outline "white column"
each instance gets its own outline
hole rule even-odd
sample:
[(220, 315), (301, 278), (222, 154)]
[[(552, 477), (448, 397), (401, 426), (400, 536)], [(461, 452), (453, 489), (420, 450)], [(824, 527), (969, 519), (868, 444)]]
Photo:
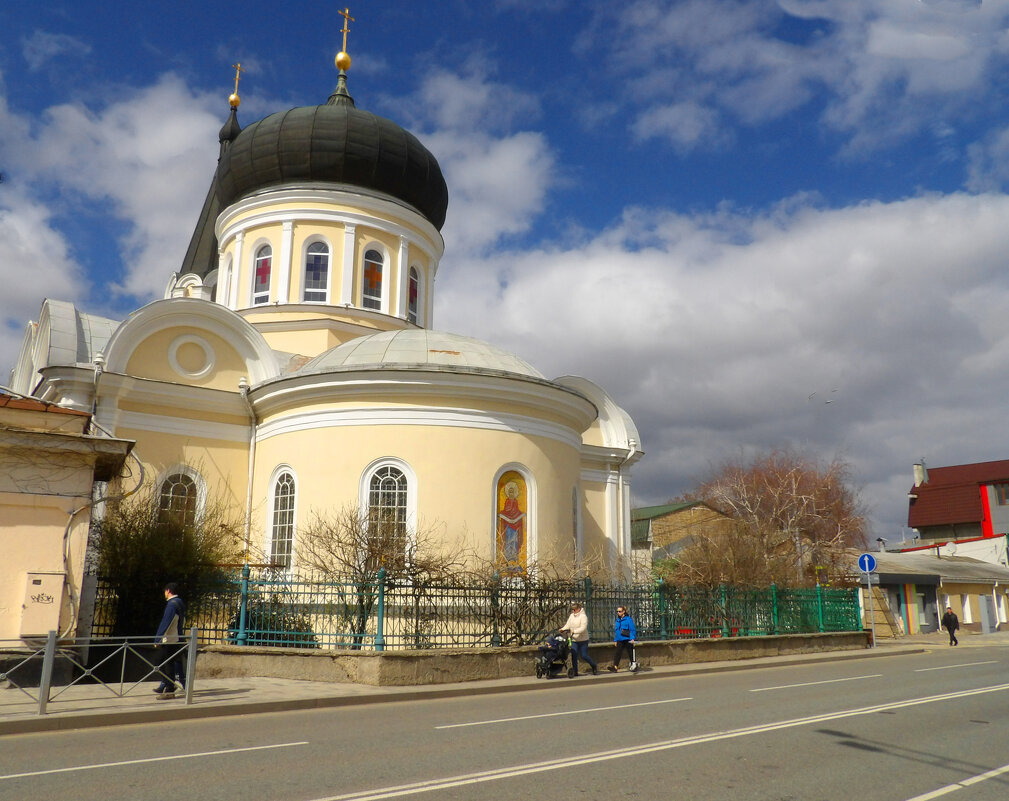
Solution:
[[(237, 310), (240, 287), (244, 280), (246, 275), (242, 268), (244, 233), (243, 231), (238, 231), (235, 236), (234, 258), (232, 265), (232, 276), (229, 307), (233, 310)], [(248, 284), (248, 299), (245, 306), (251, 305), (251, 293), (252, 289), (251, 284)]]
[(408, 317), (409, 260), (409, 253), (408, 242), (405, 236), (400, 236), (399, 244), (398, 267), (398, 285), (399, 289), (398, 298), (398, 307), (395, 311), (398, 317), (405, 319)]
[(277, 280), (277, 301), (282, 304), (290, 303), (293, 230), (293, 221), (284, 221), (283, 225), (280, 258)]
[(345, 224), (342, 271), (342, 282), (340, 303), (346, 305), (353, 303), (355, 241), (356, 237), (356, 226), (351, 224)]
[(423, 327), (429, 329), (433, 328), (433, 303), (435, 274), (438, 266), (433, 262), (421, 277), (421, 297), (419, 300), (419, 308), (418, 313), (420, 318), (421, 310), (423, 310), (423, 318), (418, 320), (419, 324)]
[(217, 302), (222, 305), (228, 306), (230, 299), (233, 268), (233, 260), (230, 259), (226, 260), (223, 259), (224, 254), (220, 251), (218, 253), (218, 264), (224, 264), (219, 269), (217, 292)]

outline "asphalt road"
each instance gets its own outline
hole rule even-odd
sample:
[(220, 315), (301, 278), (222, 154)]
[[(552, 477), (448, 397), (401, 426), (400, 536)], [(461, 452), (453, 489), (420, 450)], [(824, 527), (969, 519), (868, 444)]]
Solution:
[(556, 680), (556, 690), (516, 693), (6, 737), (0, 739), (0, 799), (73, 799), (77, 801), (219, 799), (223, 801), (366, 801), (383, 798), (478, 799), (622, 798), (771, 801), (820, 799), (1005, 801), (1009, 788), (1009, 649), (977, 647), (839, 662), (654, 679), (638, 676), (607, 684), (588, 678)]

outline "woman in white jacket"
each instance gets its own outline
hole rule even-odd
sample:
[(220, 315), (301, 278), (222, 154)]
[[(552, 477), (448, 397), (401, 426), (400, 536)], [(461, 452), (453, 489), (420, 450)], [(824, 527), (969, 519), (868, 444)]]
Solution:
[(567, 631), (570, 635), (572, 640), (571, 655), (574, 675), (578, 676), (578, 663), (579, 657), (590, 666), (593, 676), (598, 674), (597, 664), (591, 657), (588, 652), (589, 633), (587, 616), (580, 603), (574, 602), (571, 606), (571, 612), (567, 620), (562, 627), (562, 631)]

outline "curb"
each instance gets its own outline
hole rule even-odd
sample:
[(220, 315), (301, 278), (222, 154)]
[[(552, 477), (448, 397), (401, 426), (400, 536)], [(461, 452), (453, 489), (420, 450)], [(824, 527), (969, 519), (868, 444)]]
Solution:
[[(576, 688), (586, 682), (554, 679), (549, 680), (486, 686), (456, 686), (441, 688), (430, 685), (416, 689), (371, 694), (242, 702), (228, 705), (184, 706), (118, 710), (84, 714), (60, 713), (0, 722), (0, 736), (61, 731), (158, 722), (178, 721), (327, 708), (523, 692), (545, 689)], [(782, 657), (764, 657), (771, 661), (756, 663), (747, 659), (730, 662), (660, 666), (637, 673), (601, 674), (593, 679), (593, 683), (611, 683), (620, 681), (657, 679), (797, 665), (813, 664), (920, 653), (930, 650), (928, 646), (918, 646), (838, 652), (822, 655), (802, 655), (782, 661)]]

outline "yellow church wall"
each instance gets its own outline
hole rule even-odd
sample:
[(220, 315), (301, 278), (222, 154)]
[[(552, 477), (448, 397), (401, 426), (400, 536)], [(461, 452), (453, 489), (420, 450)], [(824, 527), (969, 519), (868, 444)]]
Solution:
[[(86, 504), (91, 485), (87, 482), (88, 493), (74, 497), (57, 497), (14, 492), (0, 492), (0, 553), (4, 554), (0, 562), (0, 640), (20, 637), (22, 615), (28, 572), (67, 573), (66, 581), (74, 588), (75, 597), (79, 597), (84, 555), (90, 516), (87, 510), (74, 517), (68, 541), (69, 564), (65, 567), (63, 557), (63, 537), (72, 511)], [(68, 625), (71, 619), (69, 597), (64, 593), (63, 597), (54, 601), (60, 607), (59, 622), (62, 627)], [(68, 487), (58, 487), (63, 492)]]
[(609, 557), (610, 544), (606, 534), (607, 506), (607, 485), (603, 482), (584, 482), (583, 487), (582, 556), (587, 562), (592, 563), (604, 557)]
[(159, 416), (170, 417), (202, 422), (219, 423), (230, 425), (248, 425), (248, 415), (242, 416), (198, 410), (183, 406), (168, 406), (121, 400), (118, 405), (119, 410), (126, 412), (135, 412)]
[(605, 445), (600, 423), (597, 417), (582, 435), (583, 441), (585, 445), (600, 446)]
[[(173, 327), (156, 332), (135, 348), (127, 364), (126, 373), (139, 378), (148, 378), (178, 384), (233, 390), (238, 386), (239, 378), (249, 372), (246, 362), (227, 341), (215, 334), (203, 329), (193, 329), (186, 327)], [(213, 366), (205, 376), (184, 375), (175, 370), (169, 359), (169, 349), (176, 345), (176, 358), (181, 368), (197, 373), (206, 365), (207, 355), (203, 348), (193, 342), (176, 343), (180, 338), (193, 336), (205, 341), (213, 350)]]
[[(572, 447), (546, 438), (468, 428), (405, 425), (401, 426), (352, 426), (291, 432), (258, 442), (254, 488), (257, 528), (264, 552), (269, 547), (268, 526), (270, 482), (276, 468), (283, 464), (293, 469), (297, 483), (297, 528), (305, 527), (315, 510), (321, 512), (359, 504), (362, 477), (369, 466), (378, 459), (392, 458), (404, 461), (415, 474), (418, 527), (436, 532), (448, 548), (470, 549), (483, 559), (492, 558), (496, 506), (495, 476), (506, 465), (520, 464), (529, 471), (535, 498), (535, 531), (541, 558), (570, 553), (573, 528), (571, 494), (579, 478), (579, 453)], [(315, 499), (315, 509), (303, 499)], [(319, 499), (325, 499), (326, 508), (319, 508)], [(297, 562), (297, 532), (294, 551)]]
[(195, 437), (186, 437), (176, 434), (125, 428), (118, 428), (117, 436), (137, 440), (134, 454), (144, 466), (146, 480), (153, 482), (164, 477), (165, 473), (175, 467), (186, 466), (198, 472), (203, 480), (209, 497), (217, 497), (233, 512), (244, 515), (248, 469), (248, 443)]

